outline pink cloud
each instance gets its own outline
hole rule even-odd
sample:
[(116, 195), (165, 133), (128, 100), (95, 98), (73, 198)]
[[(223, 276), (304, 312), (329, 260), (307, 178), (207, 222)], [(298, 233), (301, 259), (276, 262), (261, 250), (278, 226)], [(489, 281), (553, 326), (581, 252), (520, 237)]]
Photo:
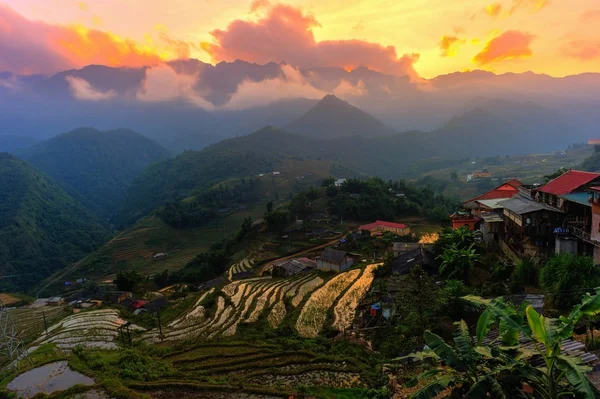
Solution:
[(593, 60), (600, 59), (600, 40), (572, 40), (563, 47), (563, 53), (568, 56), (578, 59), (582, 61), (589, 61)]
[(317, 42), (312, 30), (320, 24), (312, 15), (303, 13), (301, 9), (286, 5), (278, 4), (269, 9), (266, 16), (255, 22), (240, 20), (232, 21), (225, 30), (218, 29), (210, 33), (214, 39), (212, 43), (203, 43), (203, 49), (208, 52), (215, 61), (232, 61), (240, 59), (258, 63), (277, 62), (286, 62), (299, 67), (315, 67), (319, 66), (340, 67), (352, 69), (363, 65), (386, 74), (418, 76), (412, 65), (419, 59), (419, 54), (406, 54), (399, 57), (394, 47), (360, 40), (334, 40)]
[(482, 51), (475, 56), (473, 60), (477, 64), (482, 65), (505, 60), (529, 57), (533, 55), (530, 45), (535, 38), (535, 35), (519, 31), (507, 31), (490, 40)]
[(47, 24), (43, 22), (29, 20), (14, 11), (7, 6), (0, 3), (0, 69), (21, 73), (47, 73), (65, 69), (82, 67), (89, 64), (101, 64), (113, 66), (126, 66), (137, 67), (157, 64), (161, 61), (158, 55), (141, 49), (132, 41), (119, 38), (107, 32)]

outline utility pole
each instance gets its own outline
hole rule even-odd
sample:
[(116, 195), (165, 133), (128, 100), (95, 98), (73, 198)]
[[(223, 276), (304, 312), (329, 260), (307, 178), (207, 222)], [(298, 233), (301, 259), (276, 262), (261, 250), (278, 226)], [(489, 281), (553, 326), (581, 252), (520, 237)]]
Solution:
[(47, 319), (46, 321), (45, 311), (42, 312), (43, 317), (44, 327), (46, 335), (48, 334)]
[(23, 342), (20, 338), (13, 321), (9, 314), (8, 310), (2, 301), (0, 299), (0, 353), (6, 354), (10, 362), (10, 366), (11, 366), (18, 370), (18, 365), (19, 361), (26, 359), (30, 361), (32, 360), (28, 357), (28, 353)]

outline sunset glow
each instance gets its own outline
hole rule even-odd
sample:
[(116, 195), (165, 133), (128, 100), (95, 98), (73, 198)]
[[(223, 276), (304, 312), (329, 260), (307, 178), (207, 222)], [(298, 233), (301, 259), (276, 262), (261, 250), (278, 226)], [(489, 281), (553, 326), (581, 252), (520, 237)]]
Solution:
[(383, 0), (323, 1), (293, 0), (278, 2), (263, 0), (224, 0), (217, 2), (201, 2), (193, 0), (151, 1), (86, 0), (0, 0), (0, 51), (11, 56), (0, 59), (0, 70), (28, 73), (50, 73), (94, 63), (115, 66), (153, 66), (162, 61), (189, 57), (212, 63), (242, 59), (256, 63), (285, 62), (299, 67), (336, 66), (348, 69), (364, 66), (388, 74), (430, 77), (457, 71), (484, 69), (498, 73), (532, 71), (557, 76), (600, 71), (600, 33), (596, 27), (600, 24), (600, 5), (594, 0), (555, 1), (541, 0), (483, 0), (469, 1), (412, 0), (394, 2)]

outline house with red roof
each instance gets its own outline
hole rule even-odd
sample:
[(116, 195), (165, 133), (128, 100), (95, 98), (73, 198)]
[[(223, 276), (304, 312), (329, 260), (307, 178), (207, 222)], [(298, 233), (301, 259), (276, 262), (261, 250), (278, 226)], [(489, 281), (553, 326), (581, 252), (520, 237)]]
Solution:
[(562, 208), (563, 203), (568, 195), (579, 193), (585, 193), (589, 187), (600, 185), (600, 174), (592, 172), (570, 170), (535, 190), (535, 196), (537, 200), (558, 208)]
[(518, 188), (524, 184), (517, 179), (513, 179), (506, 182), (487, 192), (463, 202), (463, 206), (468, 209), (476, 209), (478, 206), (476, 201), (484, 200), (488, 200), (507, 199), (517, 195), (519, 191)]
[(391, 232), (398, 235), (406, 235), (410, 234), (410, 227), (404, 224), (390, 222), (378, 220), (372, 223), (363, 225), (359, 227), (359, 231), (369, 231), (372, 236), (376, 235), (380, 235), (386, 232)]

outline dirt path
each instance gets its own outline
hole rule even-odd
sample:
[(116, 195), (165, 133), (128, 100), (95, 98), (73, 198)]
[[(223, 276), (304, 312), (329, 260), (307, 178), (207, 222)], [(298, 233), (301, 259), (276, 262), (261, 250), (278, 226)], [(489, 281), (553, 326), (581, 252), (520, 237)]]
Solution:
[(261, 276), (264, 271), (275, 263), (290, 259), (299, 257), (303, 255), (319, 249), (322, 249), (338, 242), (340, 238), (344, 237), (343, 233), (342, 235), (338, 236), (333, 240), (321, 245), (314, 247), (308, 249), (301, 252), (274, 260), (265, 264), (261, 266), (257, 276)]

